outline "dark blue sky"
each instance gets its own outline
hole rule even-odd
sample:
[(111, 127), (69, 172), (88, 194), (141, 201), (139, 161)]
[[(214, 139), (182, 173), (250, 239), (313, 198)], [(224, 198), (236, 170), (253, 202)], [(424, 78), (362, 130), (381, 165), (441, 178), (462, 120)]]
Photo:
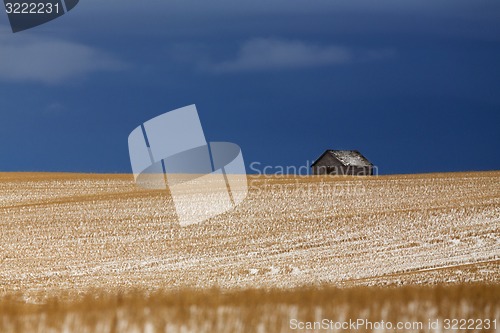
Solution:
[(128, 134), (141, 123), (164, 112), (193, 103), (197, 105), (207, 140), (235, 142), (241, 146), (246, 164), (259, 161), (262, 166), (301, 166), (316, 158), (326, 149), (358, 149), (374, 163), (383, 174), (500, 169), (500, 2), (496, 0), (388, 1), (276, 0), (236, 1), (232, 0), (182, 1), (81, 0), (79, 5), (68, 14), (43, 26), (15, 34), (10, 32), (6, 15), (0, 15), (0, 171), (130, 172), (127, 143)]

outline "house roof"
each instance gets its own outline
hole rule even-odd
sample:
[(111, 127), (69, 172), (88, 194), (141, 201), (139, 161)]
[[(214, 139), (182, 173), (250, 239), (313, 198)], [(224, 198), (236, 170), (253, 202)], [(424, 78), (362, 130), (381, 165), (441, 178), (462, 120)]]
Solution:
[(312, 164), (312, 166), (316, 164), (319, 160), (321, 160), (326, 154), (330, 154), (343, 164), (343, 165), (348, 166), (358, 166), (363, 167), (368, 166), (372, 166), (374, 165), (367, 160), (359, 151), (355, 150), (327, 150), (317, 159)]

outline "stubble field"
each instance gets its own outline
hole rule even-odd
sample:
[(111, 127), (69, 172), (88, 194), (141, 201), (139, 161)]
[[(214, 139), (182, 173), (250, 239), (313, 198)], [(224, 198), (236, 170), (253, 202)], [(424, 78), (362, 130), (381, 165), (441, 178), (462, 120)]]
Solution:
[[(307, 320), (360, 318), (426, 321), (447, 316), (500, 319), (500, 172), (480, 172), (351, 178), (271, 176), (248, 176), (249, 194), (245, 201), (234, 210), (201, 223), (182, 228), (178, 226), (174, 207), (167, 191), (146, 190), (136, 187), (130, 175), (11, 173), (0, 174), (0, 331), (48, 331), (52, 327), (55, 331), (152, 332), (156, 331), (217, 332), (255, 331), (259, 332), (302, 331), (290, 328), (290, 320)], [(496, 331), (492, 327), (475, 331)]]

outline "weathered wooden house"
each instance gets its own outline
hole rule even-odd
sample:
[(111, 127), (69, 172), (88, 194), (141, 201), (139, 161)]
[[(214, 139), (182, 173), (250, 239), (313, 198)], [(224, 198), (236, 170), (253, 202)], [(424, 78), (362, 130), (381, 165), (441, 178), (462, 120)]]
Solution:
[(373, 175), (374, 167), (372, 163), (366, 159), (358, 150), (326, 150), (312, 165), (312, 174), (317, 175), (366, 175)]

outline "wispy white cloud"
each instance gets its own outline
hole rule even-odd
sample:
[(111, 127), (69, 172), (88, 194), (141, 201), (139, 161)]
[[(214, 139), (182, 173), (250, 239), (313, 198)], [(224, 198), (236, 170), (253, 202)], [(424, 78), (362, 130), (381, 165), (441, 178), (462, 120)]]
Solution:
[(93, 72), (106, 71), (113, 71), (122, 69), (127, 66), (121, 61), (106, 53), (95, 48), (78, 43), (53, 38), (39, 37), (28, 34), (14, 34), (0, 33), (0, 81), (36, 82), (50, 84), (56, 84), (81, 77)]
[(209, 64), (207, 69), (218, 72), (233, 72), (259, 70), (290, 68), (311, 67), (346, 63), (351, 61), (352, 55), (348, 48), (335, 46), (320, 46), (297, 41), (259, 38), (247, 41), (241, 46), (235, 59), (222, 62)]
[(44, 112), (47, 115), (54, 115), (61, 114), (67, 111), (67, 110), (66, 106), (62, 103), (58, 101), (55, 101), (50, 103), (45, 107)]
[(382, 50), (369, 50), (361, 52), (355, 51), (349, 47), (330, 45), (319, 45), (296, 40), (288, 40), (268, 38), (259, 38), (249, 40), (242, 44), (234, 59), (217, 62), (205, 62), (202, 67), (208, 71), (225, 73), (230, 72), (239, 72), (250, 71), (315, 67), (340, 65), (360, 61), (370, 60), (394, 55), (392, 51)]

